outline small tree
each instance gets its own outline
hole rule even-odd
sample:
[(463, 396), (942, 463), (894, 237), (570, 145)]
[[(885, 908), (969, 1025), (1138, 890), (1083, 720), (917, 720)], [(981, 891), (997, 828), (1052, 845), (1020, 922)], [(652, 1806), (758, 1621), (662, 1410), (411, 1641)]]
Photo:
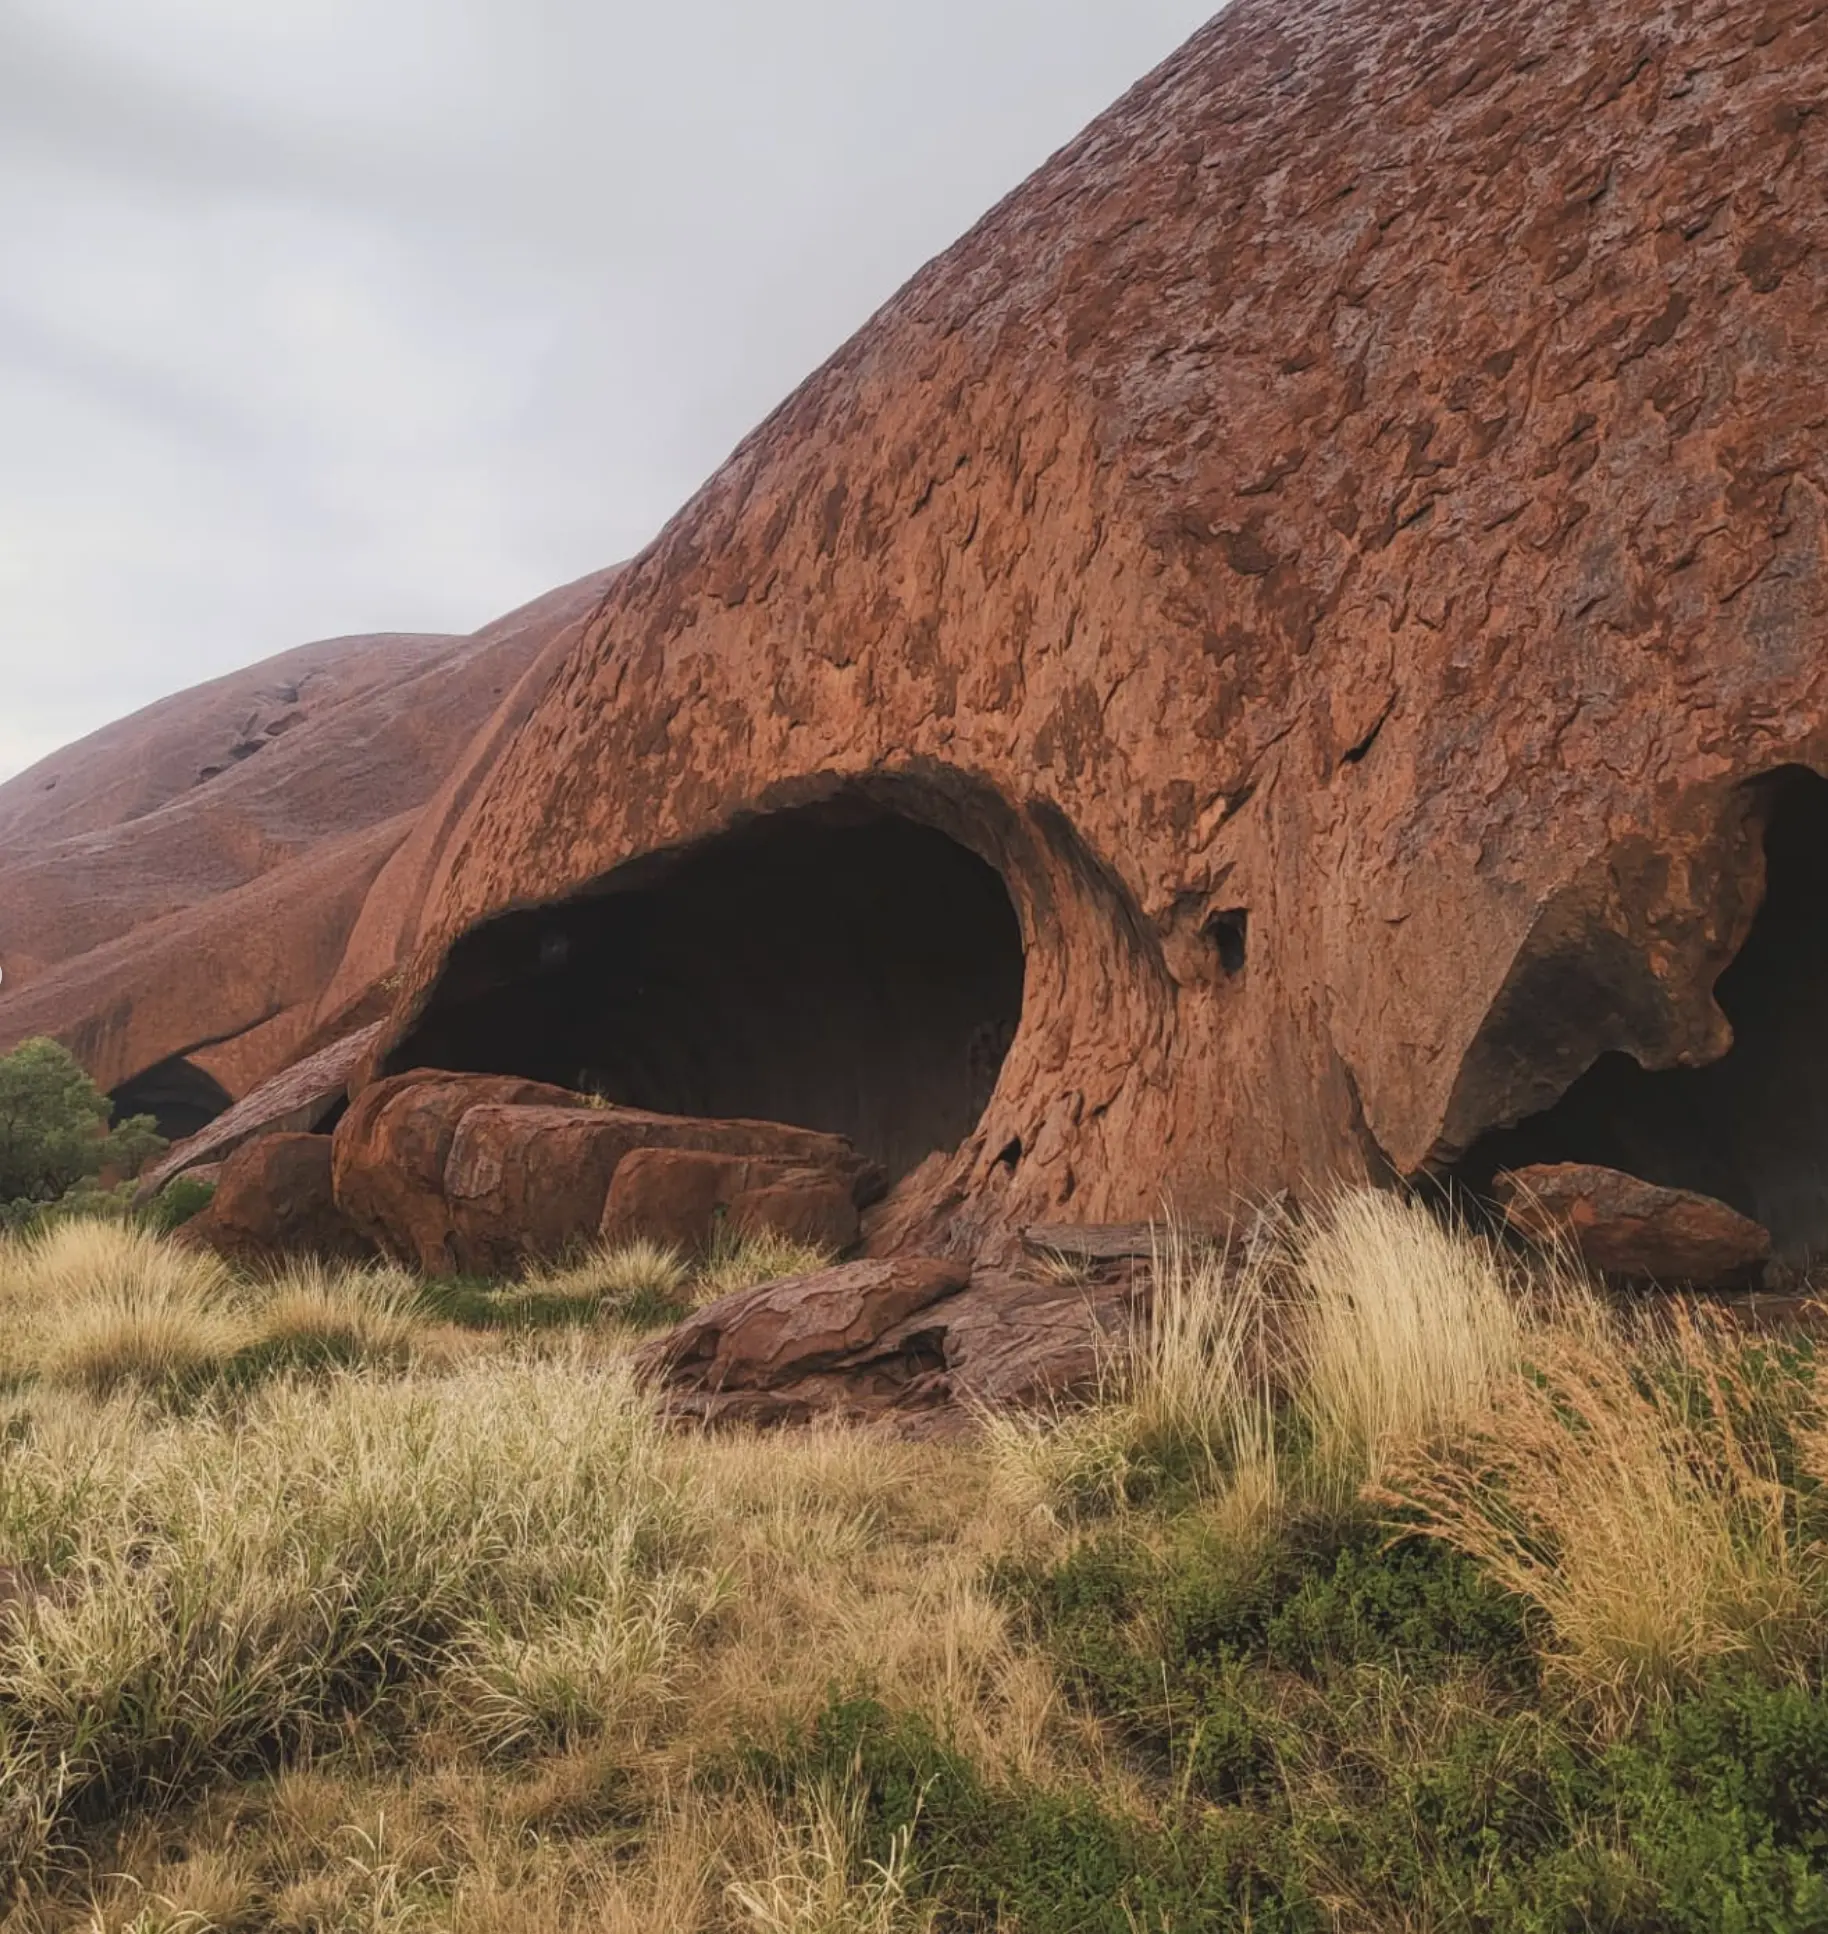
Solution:
[(150, 1115), (133, 1116), (110, 1128), (112, 1106), (69, 1051), (49, 1038), (34, 1038), (0, 1057), (0, 1201), (52, 1202), (109, 1167), (131, 1175), (165, 1146)]

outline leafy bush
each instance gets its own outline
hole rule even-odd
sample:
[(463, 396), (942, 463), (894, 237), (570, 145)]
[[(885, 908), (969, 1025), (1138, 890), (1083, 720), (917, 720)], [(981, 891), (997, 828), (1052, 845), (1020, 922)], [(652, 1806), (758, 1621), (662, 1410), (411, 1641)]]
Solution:
[(111, 1107), (72, 1054), (55, 1041), (43, 1037), (28, 1040), (0, 1058), (0, 1203), (52, 1203), (109, 1168), (132, 1175), (165, 1145), (151, 1116), (133, 1116), (110, 1128)]

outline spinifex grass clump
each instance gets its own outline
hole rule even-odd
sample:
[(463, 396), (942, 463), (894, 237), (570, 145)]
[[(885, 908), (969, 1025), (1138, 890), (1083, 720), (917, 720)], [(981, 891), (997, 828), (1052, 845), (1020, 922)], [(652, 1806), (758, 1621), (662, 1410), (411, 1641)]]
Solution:
[(305, 1750), (351, 1714), (404, 1717), (413, 1688), (430, 1685), (478, 1737), (499, 1746), (636, 1721), (664, 1694), (668, 1646), (717, 1596), (674, 1487), (664, 1480), (650, 1412), (618, 1371), (563, 1360), (536, 1365), (499, 1362), (424, 1385), (354, 1379), (267, 1385), (236, 1419), (152, 1423), (124, 1401), (100, 1409), (45, 1401), (19, 1416), (0, 1442), (0, 1548), (33, 1586), (9, 1611), (0, 1645), (0, 1736), (14, 1756), (10, 1805), (21, 1779), (60, 1780), (68, 1800), (114, 1804), (223, 1776), (268, 1749)]
[(620, 1242), (592, 1244), (570, 1260), (533, 1269), (522, 1280), (520, 1292), (532, 1306), (573, 1303), (581, 1313), (604, 1315), (639, 1328), (672, 1321), (689, 1311), (692, 1300), (687, 1261), (675, 1246), (643, 1237)]
[(233, 1277), (215, 1257), (188, 1251), (131, 1224), (93, 1220), (59, 1222), (36, 1234), (0, 1240), (0, 1374), (15, 1379), (32, 1377), (102, 1395), (124, 1386), (176, 1388), (196, 1383), (232, 1358), (254, 1335)]
[(1292, 1273), (1295, 1308), (1288, 1329), (1288, 1378), (1309, 1429), (1316, 1474), (1349, 1498), (1363, 1481), (1377, 1481), (1392, 1456), (1461, 1432), (1484, 1413), (1494, 1391), (1518, 1364), (1526, 1318), (1520, 1274), (1490, 1244), (1440, 1221), (1421, 1204), (1380, 1192), (1364, 1190), (1335, 1195), (1295, 1236)]
[[(1771, 1367), (1769, 1350), (1729, 1325), (1678, 1309), (1668, 1325), (1540, 1328), (1529, 1339), (1527, 1366), (1498, 1383), (1461, 1441), (1410, 1459), (1393, 1479), (1390, 1495), (1411, 1507), (1430, 1533), (1472, 1556), (1503, 1586), (1539, 1608), (1553, 1637), (1550, 1660), (1581, 1695), (1618, 1719), (1728, 1666), (1773, 1681), (1820, 1669), (1828, 1643), (1820, 1554), (1801, 1533), (1801, 1495), (1783, 1481), (1771, 1437), (1771, 1397), (1759, 1384)], [(1807, 1385), (1792, 1379), (1787, 1429), (1814, 1401)]]
[(813, 1273), (831, 1266), (835, 1259), (831, 1249), (765, 1228), (739, 1234), (720, 1224), (705, 1258), (694, 1273), (696, 1300), (709, 1301), (775, 1280)]

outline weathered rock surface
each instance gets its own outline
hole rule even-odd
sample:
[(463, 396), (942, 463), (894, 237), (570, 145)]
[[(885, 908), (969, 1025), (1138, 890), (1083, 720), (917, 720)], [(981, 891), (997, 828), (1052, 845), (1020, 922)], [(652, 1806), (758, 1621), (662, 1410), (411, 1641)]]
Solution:
[(771, 1159), (712, 1152), (700, 1148), (648, 1147), (634, 1150), (617, 1164), (602, 1211), (601, 1235), (611, 1242), (646, 1237), (692, 1252), (707, 1249), (720, 1226), (744, 1234), (768, 1230), (840, 1251), (850, 1248), (859, 1236), (858, 1182), (838, 1169), (806, 1164), (805, 1158)]
[(905, 1257), (847, 1264), (809, 1276), (783, 1279), (717, 1300), (635, 1354), (638, 1366), (666, 1387), (675, 1410), (720, 1421), (762, 1423), (803, 1421), (817, 1412), (889, 1408), (914, 1399), (944, 1366), (939, 1353), (905, 1337), (885, 1349), (884, 1341), (910, 1318), (965, 1288), (970, 1266), (955, 1259)]
[(176, 1175), (222, 1161), (246, 1142), (264, 1134), (319, 1131), (344, 1103), (350, 1074), (377, 1037), (381, 1024), (377, 1022), (335, 1041), (265, 1081), (196, 1134), (178, 1142), (144, 1172), (137, 1195), (144, 1202)]
[(471, 1109), (489, 1104), (572, 1110), (582, 1098), (552, 1085), (516, 1078), (420, 1072), (371, 1085), (356, 1097), (332, 1136), (334, 1192), (338, 1207), (384, 1254), (432, 1275), (450, 1274), (461, 1266), (445, 1184), (446, 1167), (460, 1126)]
[[(527, 678), (575, 636), (611, 574), (603, 573), (550, 595), (467, 638), (394, 635), (341, 639), (302, 647), (158, 703), (44, 760), (0, 789), (0, 1051), (32, 1033), (61, 1038), (107, 1090), (178, 1062), (189, 1076), (191, 1114), (239, 1097), (322, 1038), (375, 1018), (377, 985), (406, 957), (424, 876), (403, 859), (424, 814), (432, 811), (440, 839), (456, 828), (474, 785), (493, 714), (527, 704)], [(368, 924), (356, 966), (343, 967), (372, 890), (383, 887), (391, 909), (391, 943)]]
[(1662, 1283), (1719, 1286), (1752, 1281), (1772, 1254), (1770, 1232), (1716, 1199), (1691, 1191), (1660, 1187), (1612, 1169), (1586, 1164), (1536, 1165), (1499, 1175), (1495, 1192), (1509, 1222), (1522, 1233), (1541, 1240), (1567, 1242), (1590, 1267), (1609, 1274)]
[[(432, 1273), (513, 1274), (529, 1261), (553, 1259), (604, 1229), (611, 1185), (625, 1159), (650, 1151), (687, 1150), (736, 1161), (745, 1185), (728, 1203), (737, 1228), (775, 1227), (793, 1233), (840, 1227), (854, 1239), (858, 1205), (881, 1190), (881, 1173), (838, 1137), (772, 1122), (686, 1118), (605, 1105), (564, 1089), (523, 1079), (420, 1070), (373, 1084), (359, 1094), (334, 1133), (336, 1199), (361, 1229), (387, 1253)], [(675, 1239), (664, 1218), (679, 1213), (676, 1198), (614, 1232)]]
[(663, 1387), (672, 1414), (715, 1423), (789, 1424), (820, 1418), (914, 1418), (943, 1412), (962, 1423), (982, 1407), (1029, 1407), (1089, 1392), (1127, 1350), (1136, 1304), (1128, 1281), (1069, 1289), (1016, 1276), (973, 1272), (953, 1259), (905, 1257), (851, 1264), (737, 1293), (704, 1309), (636, 1353), (639, 1367)]
[[(1765, 886), (1765, 835), (1822, 796), (1770, 774), (1828, 767), (1828, 360), (1828, 15), (1812, 0), (1731, 0), (1677, 17), (1622, 0), (1237, 1), (899, 294), (762, 426), (632, 567), (478, 790), (390, 1026), (391, 1056), (572, 1076), (598, 1066), (640, 1105), (796, 1119), (844, 1133), (910, 1181), (876, 1223), (899, 1244), (972, 1244), (1031, 1222), (1225, 1216), (1238, 1195), (1459, 1164), (1490, 1130), (1545, 1110), (1608, 1052), (1671, 1079), (1729, 1050), (1714, 983), (1747, 940)], [(1806, 1102), (1828, 1093), (1828, 1026), (1812, 972), (1732, 1013), (1743, 1080), (1721, 1110), (1644, 1109), (1685, 1178), (1718, 1165), (1791, 1255), (1828, 1242)], [(1011, 910), (1001, 924), (971, 871), (915, 831), (985, 862)], [(589, 1002), (602, 963), (645, 959), (657, 972)], [(1828, 965), (1828, 938), (1805, 918), (1783, 943)], [(932, 972), (906, 967), (925, 933), (959, 944)]]
[(272, 1264), (300, 1255), (345, 1262), (372, 1260), (376, 1249), (336, 1205), (333, 1192), (331, 1136), (308, 1133), (273, 1133), (244, 1143), (224, 1162), (211, 1202), (177, 1231), (178, 1239), (187, 1245), (211, 1249), (228, 1260), (247, 1265)]
[[(840, 1138), (768, 1122), (703, 1120), (614, 1107), (582, 1105), (572, 1096), (569, 1106), (529, 1106), (512, 1102), (473, 1106), (464, 1113), (452, 1139), (444, 1171), (444, 1192), (449, 1205), (451, 1254), (461, 1270), (506, 1275), (528, 1260), (557, 1258), (569, 1246), (595, 1237), (604, 1223), (608, 1197), (623, 1160), (642, 1150), (683, 1149), (766, 1161), (773, 1172), (757, 1175), (745, 1195), (745, 1225), (761, 1226), (767, 1207), (753, 1201), (797, 1168), (812, 1167), (837, 1190), (856, 1230), (854, 1195), (880, 1179)], [(801, 1186), (799, 1208), (803, 1221), (830, 1205)], [(625, 1233), (669, 1237), (659, 1228), (631, 1226)], [(782, 1201), (779, 1213), (789, 1216), (796, 1204)]]

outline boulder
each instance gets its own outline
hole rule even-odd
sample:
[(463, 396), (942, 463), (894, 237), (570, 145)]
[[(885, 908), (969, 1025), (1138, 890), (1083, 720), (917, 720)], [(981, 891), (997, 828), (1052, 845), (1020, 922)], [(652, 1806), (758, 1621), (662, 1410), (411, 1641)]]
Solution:
[(1128, 1280), (1067, 1288), (1009, 1274), (971, 1271), (953, 1260), (907, 1258), (854, 1264), (737, 1293), (699, 1312), (637, 1353), (637, 1364), (663, 1387), (672, 1414), (708, 1422), (764, 1424), (804, 1423), (817, 1418), (948, 1417), (962, 1425), (985, 1408), (1031, 1407), (1088, 1395), (1125, 1356), (1139, 1311), (1138, 1293)]
[(1495, 1192), (1510, 1225), (1533, 1239), (1567, 1243), (1589, 1267), (1607, 1274), (1657, 1283), (1729, 1286), (1751, 1282), (1771, 1256), (1771, 1239), (1767, 1229), (1714, 1198), (1693, 1191), (1657, 1186), (1625, 1173), (1593, 1164), (1537, 1164), (1499, 1175)]
[(338, 1262), (372, 1261), (376, 1248), (337, 1206), (333, 1193), (331, 1136), (311, 1133), (273, 1133), (246, 1142), (224, 1162), (212, 1200), (175, 1233), (184, 1245), (210, 1249), (232, 1262), (247, 1265), (273, 1264), (298, 1255)]
[[(450, 1145), (443, 1179), (457, 1266), (477, 1273), (506, 1275), (530, 1259), (551, 1259), (603, 1229), (613, 1181), (624, 1159), (644, 1150), (687, 1150), (769, 1164), (753, 1172), (746, 1196), (768, 1195), (781, 1224), (768, 1224), (769, 1204), (748, 1203), (741, 1226), (840, 1226), (856, 1234), (855, 1195), (879, 1183), (874, 1171), (841, 1139), (771, 1122), (707, 1120), (612, 1106), (579, 1107), (573, 1106), (482, 1105), (466, 1111)], [(812, 1180), (789, 1181), (811, 1167), (818, 1172)]]
[(970, 1408), (1013, 1409), (1036, 1407), (1090, 1395), (1122, 1365), (1143, 1312), (1139, 1293), (1128, 1279), (1068, 1288), (1009, 1274), (976, 1273), (968, 1290), (942, 1306), (943, 1326), (940, 1342), (947, 1374), (945, 1398)]
[(616, 1167), (602, 1212), (601, 1235), (611, 1242), (646, 1236), (690, 1252), (706, 1250), (720, 1226), (742, 1233), (770, 1230), (841, 1252), (858, 1240), (859, 1224), (855, 1182), (840, 1171), (781, 1159), (754, 1158), (693, 1148), (649, 1147), (632, 1151)]
[(354, 1101), (332, 1136), (334, 1191), (339, 1208), (384, 1254), (432, 1275), (447, 1275), (461, 1267), (445, 1185), (445, 1170), (460, 1125), (470, 1110), (490, 1103), (575, 1110), (582, 1098), (567, 1090), (517, 1077), (417, 1071), (370, 1085)]
[(723, 1422), (777, 1423), (805, 1421), (816, 1414), (876, 1412), (923, 1403), (944, 1371), (943, 1357), (923, 1326), (909, 1321), (960, 1292), (969, 1281), (969, 1265), (952, 1259), (905, 1257), (853, 1263), (735, 1293), (709, 1305), (636, 1353), (636, 1366), (664, 1389), (675, 1413)]

